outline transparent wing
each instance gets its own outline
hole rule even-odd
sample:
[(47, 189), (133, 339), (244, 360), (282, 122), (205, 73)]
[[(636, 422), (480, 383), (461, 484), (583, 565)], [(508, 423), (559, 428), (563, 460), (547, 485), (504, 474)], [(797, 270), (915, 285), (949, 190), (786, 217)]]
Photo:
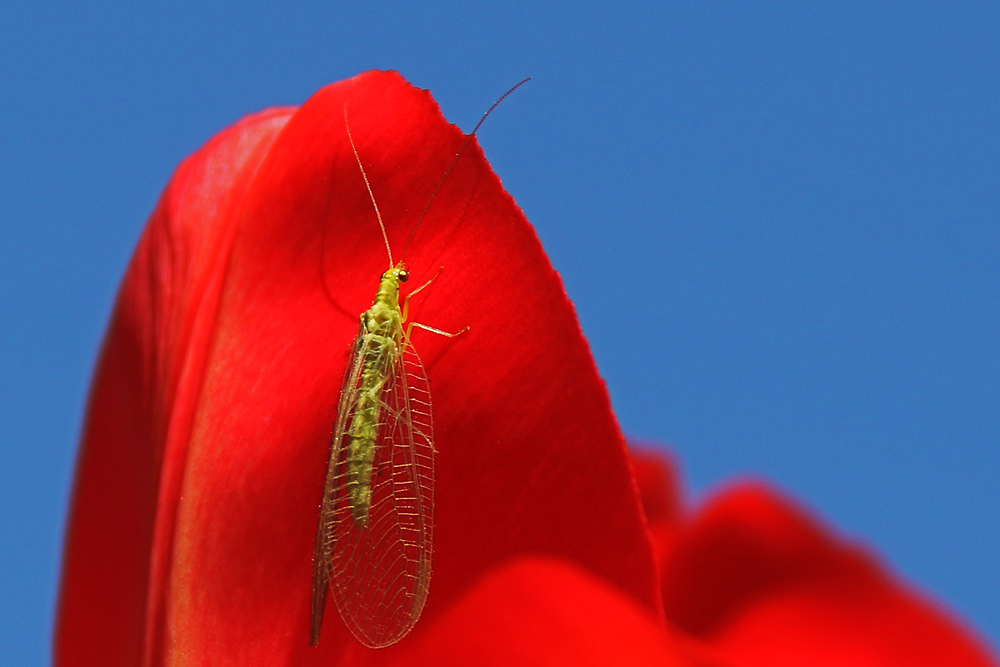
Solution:
[(313, 616), (314, 634), (317, 638), (327, 582), (345, 624), (359, 641), (370, 647), (383, 647), (397, 642), (413, 627), (422, 612), (429, 588), (433, 538), (434, 449), (431, 399), (426, 373), (412, 345), (397, 345), (402, 351), (387, 357), (371, 479), (371, 501), (367, 527), (356, 524), (346, 492), (346, 434), (350, 428), (367, 346), (366, 337), (361, 334), (353, 366), (345, 378), (317, 540), (317, 563), (314, 567)]
[(331, 440), (331, 450), (321, 508), (314, 553), (310, 632), (310, 646), (316, 646), (320, 634), (330, 576), (330, 566), (334, 545), (334, 535), (333, 530), (338, 484), (343, 486), (345, 449), (346, 445), (344, 436), (347, 431), (352, 413), (352, 406), (356, 403), (366, 350), (365, 328), (362, 322), (353, 347), (353, 357), (345, 372), (344, 381), (339, 400), (337, 416)]

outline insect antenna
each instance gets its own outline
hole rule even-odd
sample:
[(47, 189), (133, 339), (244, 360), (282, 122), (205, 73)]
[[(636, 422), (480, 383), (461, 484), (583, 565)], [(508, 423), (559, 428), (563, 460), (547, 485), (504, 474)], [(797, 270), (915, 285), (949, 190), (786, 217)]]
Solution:
[(376, 214), (377, 219), (383, 238), (387, 252), (390, 268), (394, 266), (391, 250), (386, 229), (376, 199), (354, 142), (349, 125), (347, 114), (347, 106), (345, 103), (344, 112), (345, 127), (351, 148), (367, 189), (372, 204)]
[(531, 80), (531, 77), (527, 77), (513, 86), (492, 104), (490, 108), (485, 112), (471, 132), (467, 136), (465, 141), (437, 184), (431, 196), (425, 205), (411, 231), (403, 250), (404, 258), (417, 229), (420, 225), (433, 202), (461, 156), (469, 145), (483, 123), (490, 114), (503, 100), (514, 92), (519, 87)]

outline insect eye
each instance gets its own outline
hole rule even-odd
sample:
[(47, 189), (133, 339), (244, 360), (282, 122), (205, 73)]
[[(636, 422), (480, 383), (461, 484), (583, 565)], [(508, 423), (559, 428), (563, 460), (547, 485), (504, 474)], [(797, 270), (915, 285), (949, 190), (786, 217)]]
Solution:
[(405, 282), (407, 281), (409, 276), (407, 271), (400, 271), (398, 275), (398, 278), (400, 282)]

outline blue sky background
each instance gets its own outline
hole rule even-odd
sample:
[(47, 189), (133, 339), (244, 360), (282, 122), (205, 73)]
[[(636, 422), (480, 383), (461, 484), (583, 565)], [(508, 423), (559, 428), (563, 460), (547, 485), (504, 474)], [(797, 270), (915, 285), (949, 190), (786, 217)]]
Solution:
[(866, 2), (826, 3), (508, 3), (505, 9), (473, 9), (471, 3), (199, 3), (123, 3), (85, 9), (52, 3), (7, 3), (0, 11), (0, 314), (0, 573), (0, 664), (47, 663), (67, 500), (89, 375), (120, 277), (146, 217), (179, 160), (245, 113), (278, 104), (299, 104), (321, 85), (373, 68), (393, 68), (434, 93), (448, 118), (468, 130), (496, 97), (525, 75), (536, 78), (493, 114), (479, 136), (492, 164), (535, 225), (573, 300), (626, 433), (673, 447), (693, 502), (727, 479), (747, 474), (766, 478), (827, 518), (841, 533), (871, 545), (906, 578), (959, 611), (995, 645), (1000, 641), (1000, 353), (1000, 5), (994, 3)]

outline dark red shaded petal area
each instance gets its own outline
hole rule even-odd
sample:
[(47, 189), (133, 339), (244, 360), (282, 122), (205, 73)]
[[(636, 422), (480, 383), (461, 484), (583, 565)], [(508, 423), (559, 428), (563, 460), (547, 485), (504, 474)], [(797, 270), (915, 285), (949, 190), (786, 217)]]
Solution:
[(632, 443), (631, 457), (633, 472), (638, 488), (644, 512), (650, 527), (663, 525), (674, 526), (682, 519), (682, 504), (681, 491), (674, 464), (665, 453), (650, 451)]
[(286, 109), (274, 109), (250, 116), (213, 138), (208, 144), (181, 164), (148, 223), (122, 284), (94, 378), (84, 432), (68, 529), (55, 646), (56, 663), (78, 665), (141, 665), (150, 618), (160, 613), (154, 602), (169, 564), (153, 560), (153, 540), (169, 539), (173, 508), (160, 505), (159, 484), (182, 467), (197, 387), (188, 377), (193, 371), (198, 378), (234, 227), (232, 216), (278, 131), (292, 112)]
[(569, 562), (552, 559), (524, 558), (512, 562), (490, 573), (446, 612), (437, 618), (400, 664), (419, 665), (554, 665), (655, 665), (667, 667), (704, 667), (723, 664), (711, 660), (700, 646), (666, 630), (660, 619), (630, 597)]
[[(661, 563), (663, 600), (668, 622), (695, 639), (718, 651), (718, 655), (741, 667), (828, 666), (984, 666), (997, 664), (985, 649), (963, 627), (914, 592), (897, 583), (865, 550), (840, 543), (801, 510), (761, 485), (745, 483), (715, 496), (693, 518), (678, 522), (665, 515), (651, 523)], [(648, 468), (656, 463), (643, 454), (647, 483), (662, 484)]]
[(70, 529), (57, 648), (62, 663), (125, 664), (197, 661), (201, 664), (329, 664), (391, 661), (497, 565), (521, 554), (544, 554), (569, 561), (614, 586), (655, 617), (660, 609), (654, 560), (621, 436), (569, 301), (526, 218), (502, 188), (475, 142), (462, 154), (405, 252), (415, 287), (442, 269), (440, 276), (411, 306), (410, 319), (466, 335), (451, 340), (418, 331), (413, 335), (431, 380), (437, 438), (436, 535), (431, 591), (422, 620), (402, 643), (376, 653), (363, 649), (346, 631), (330, 603), (318, 649), (307, 647), (313, 542), (341, 380), (361, 312), (371, 304), (380, 274), (389, 263), (368, 195), (346, 137), (345, 113), (384, 219), (396, 261), (402, 256), (419, 215), (466, 137), (446, 122), (428, 92), (414, 89), (395, 73), (372, 72), (324, 88), (299, 109), (255, 116), (219, 136), (182, 165), (150, 222), (121, 291), (95, 382)]

